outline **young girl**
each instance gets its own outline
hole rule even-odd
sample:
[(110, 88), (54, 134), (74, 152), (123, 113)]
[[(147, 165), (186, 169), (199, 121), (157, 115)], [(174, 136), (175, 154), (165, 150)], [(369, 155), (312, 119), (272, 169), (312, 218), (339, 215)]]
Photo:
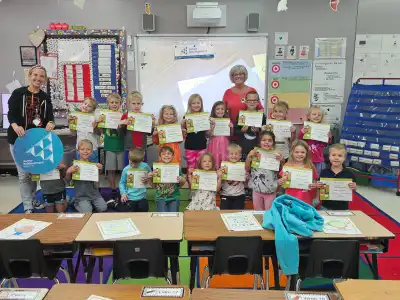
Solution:
[[(178, 123), (178, 121), (177, 112), (174, 106), (170, 105), (164, 105), (161, 109), (159, 115), (158, 125), (174, 124)], [(174, 157), (172, 161), (174, 163), (181, 163), (181, 156), (180, 143), (176, 142), (177, 143), (167, 143), (162, 145), (164, 146), (168, 146), (172, 148), (174, 152)], [(153, 134), (153, 141), (157, 146), (159, 143), (158, 131), (155, 127)], [(182, 129), (182, 133), (185, 138), (186, 130)]]
[[(215, 159), (216, 167), (220, 168), (222, 161), (227, 161), (227, 151), (229, 144), (229, 136), (214, 136), (213, 133), (215, 126), (215, 119), (220, 118), (229, 118), (228, 110), (227, 110), (226, 106), (223, 101), (218, 101), (214, 103), (211, 112), (211, 121), (210, 138), (208, 144), (207, 150), (211, 153)], [(231, 129), (231, 135), (232, 133), (233, 124), (230, 121), (229, 126)]]
[[(217, 172), (218, 180), (217, 187), (217, 191), (195, 190), (192, 195), (192, 199), (190, 203), (186, 209), (189, 210), (214, 210), (218, 209), (216, 205), (216, 196), (220, 189), (222, 180), (221, 172)], [(208, 171), (216, 171), (215, 161), (211, 153), (206, 152), (200, 157), (197, 165), (197, 169)], [(189, 182), (191, 186), (192, 179), (193, 169), (189, 169)]]
[[(288, 162), (283, 166), (289, 166), (303, 168), (312, 169), (313, 173), (313, 179), (316, 181), (318, 178), (318, 174), (311, 160), (309, 147), (305, 141), (299, 140), (295, 140), (292, 144), (291, 150)], [(313, 199), (316, 195), (316, 190), (317, 184), (313, 183), (309, 185), (309, 190), (304, 190), (293, 188), (286, 188), (285, 193), (297, 198), (311, 205), (312, 205)], [(278, 180), (278, 184), (281, 185), (288, 179), (286, 174), (282, 176), (282, 170), (280, 173), (281, 178)]]
[[(199, 132), (187, 133), (184, 146), (185, 146), (185, 156), (187, 164), (188, 169), (195, 167), (198, 161), (199, 157), (207, 151), (207, 139), (208, 131), (201, 131)], [(187, 114), (203, 112), (203, 102), (202, 97), (198, 94), (192, 94), (189, 98), (188, 103)], [(185, 118), (183, 118), (182, 123), (182, 128), (186, 130), (186, 125)]]
[[(252, 197), (253, 201), (253, 205), (255, 210), (269, 210), (276, 196), (276, 192), (278, 187), (278, 171), (274, 171), (260, 168), (251, 168), (251, 164), (252, 160), (257, 154), (257, 150), (252, 150), (248, 155), (246, 161), (246, 170), (251, 172), (250, 179), (248, 185), (253, 191)], [(274, 133), (270, 131), (262, 131), (259, 136), (259, 142), (260, 148), (267, 150), (274, 150), (276, 145)], [(277, 153), (275, 158), (280, 162), (283, 158), (282, 153)]]
[[(328, 143), (323, 142), (309, 139), (305, 140), (311, 152), (311, 160), (314, 165), (319, 175), (325, 168), (325, 162), (323, 152), (326, 147), (331, 143), (332, 136), (330, 131), (329, 133), (329, 139)], [(322, 123), (324, 115), (320, 107), (316, 106), (311, 106), (308, 111), (307, 116), (307, 120), (314, 123)], [(298, 138), (303, 140), (304, 135), (307, 131), (307, 127), (306, 129), (303, 125), (300, 130)]]

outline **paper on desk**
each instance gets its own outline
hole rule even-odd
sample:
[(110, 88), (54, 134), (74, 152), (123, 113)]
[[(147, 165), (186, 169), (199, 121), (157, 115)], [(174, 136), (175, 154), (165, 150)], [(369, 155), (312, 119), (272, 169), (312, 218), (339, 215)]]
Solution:
[(183, 298), (184, 294), (184, 288), (182, 287), (144, 287), (142, 291), (141, 297), (146, 298), (144, 297), (158, 298), (162, 297), (163, 298)]
[(27, 300), (37, 300), (45, 298), (41, 296), (40, 295), (40, 290), (13, 290), (9, 289), (11, 290), (0, 290), (0, 299), (4, 299)]
[(95, 295), (91, 295), (87, 300), (112, 300), (111, 298), (107, 298)]
[(134, 223), (131, 218), (126, 218), (126, 219), (103, 221), (97, 222), (98, 228), (104, 240), (116, 239), (120, 238), (131, 237), (142, 234)]
[(326, 294), (317, 294), (301, 293), (289, 292), (285, 292), (286, 299), (289, 300), (330, 300), (329, 296)]
[(14, 240), (15, 239), (20, 240), (24, 240), (29, 238), (37, 233), (41, 231), (48, 226), (53, 223), (47, 222), (38, 221), (27, 219), (21, 219), (21, 220), (0, 231), (0, 239)]
[(262, 226), (260, 224), (254, 216), (253, 214), (244, 212), (240, 212), (238, 213), (227, 213), (221, 214), (221, 217), (226, 226), (229, 231), (250, 231), (263, 230)]
[(361, 232), (356, 226), (350, 219), (351, 218), (342, 218), (334, 216), (323, 216), (324, 220), (324, 225), (323, 230), (325, 233), (332, 234), (339, 234), (348, 235), (361, 234)]
[(79, 218), (83, 218), (85, 215), (86, 214), (72, 213), (60, 213), (57, 218), (60, 219), (64, 219)]

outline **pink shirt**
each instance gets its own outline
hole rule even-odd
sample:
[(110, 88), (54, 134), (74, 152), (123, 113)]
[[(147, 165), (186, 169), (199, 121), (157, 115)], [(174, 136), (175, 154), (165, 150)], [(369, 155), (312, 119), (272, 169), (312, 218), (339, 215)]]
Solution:
[[(304, 141), (308, 144), (311, 155), (312, 162), (314, 163), (325, 162), (323, 152), (324, 150), (328, 145), (331, 141), (331, 136), (329, 139), (329, 143), (313, 140), (308, 139)], [(298, 137), (298, 139), (303, 139), (304, 135), (304, 131), (303, 130), (304, 126), (301, 126)]]
[[(225, 104), (228, 110), (230, 118), (232, 122), (235, 122), (238, 114), (240, 110), (246, 110), (247, 108), (246, 104), (244, 103), (245, 99), (247, 93), (251, 91), (257, 91), (253, 88), (249, 87), (249, 88), (245, 93), (241, 94), (234, 93), (231, 88), (226, 90), (223, 97), (223, 101)], [(261, 101), (257, 107), (257, 111), (258, 110), (264, 109), (261, 103)]]

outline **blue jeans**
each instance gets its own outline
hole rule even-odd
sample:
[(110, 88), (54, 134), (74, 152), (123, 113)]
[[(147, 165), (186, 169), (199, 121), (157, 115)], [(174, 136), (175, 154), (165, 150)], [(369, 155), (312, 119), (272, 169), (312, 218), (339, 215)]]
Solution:
[[(89, 158), (89, 161), (93, 163), (99, 163), (98, 150), (95, 150)], [(78, 152), (76, 153), (76, 157), (79, 161), (80, 157), (80, 156)]]
[(180, 200), (158, 200), (156, 201), (157, 211), (160, 212), (179, 212)]

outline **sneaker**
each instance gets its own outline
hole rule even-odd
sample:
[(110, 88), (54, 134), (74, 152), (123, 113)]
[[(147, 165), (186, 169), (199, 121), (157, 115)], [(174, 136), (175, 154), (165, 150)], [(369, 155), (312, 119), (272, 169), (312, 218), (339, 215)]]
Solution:
[(28, 209), (24, 211), (25, 214), (29, 214), (33, 213), (33, 210), (32, 209)]
[(118, 204), (118, 201), (114, 199), (111, 199), (106, 202), (108, 208), (111, 209), (115, 209)]
[(42, 209), (44, 208), (44, 204), (40, 201), (39, 200), (35, 200), (32, 202), (34, 209), (40, 210), (38, 209)]

